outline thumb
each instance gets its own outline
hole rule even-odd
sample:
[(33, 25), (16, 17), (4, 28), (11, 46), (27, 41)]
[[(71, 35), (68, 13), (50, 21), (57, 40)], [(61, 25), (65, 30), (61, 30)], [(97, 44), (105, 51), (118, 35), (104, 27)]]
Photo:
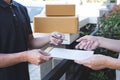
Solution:
[(44, 55), (45, 56), (50, 56), (50, 54), (48, 54), (48, 53), (41, 50), (39, 50), (40, 54)]

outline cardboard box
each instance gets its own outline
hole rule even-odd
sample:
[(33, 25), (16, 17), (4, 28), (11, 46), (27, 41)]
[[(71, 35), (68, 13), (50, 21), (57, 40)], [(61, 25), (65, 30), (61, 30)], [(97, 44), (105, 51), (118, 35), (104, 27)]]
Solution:
[(46, 15), (49, 16), (75, 16), (75, 5), (68, 5), (70, 4), (64, 5), (60, 4), (58, 5), (46, 5)]
[(34, 30), (35, 32), (46, 33), (50, 33), (54, 31), (58, 31), (64, 33), (73, 33), (73, 34), (78, 32), (78, 17), (76, 16), (62, 17), (53, 17), (39, 16), (35, 16), (34, 19)]

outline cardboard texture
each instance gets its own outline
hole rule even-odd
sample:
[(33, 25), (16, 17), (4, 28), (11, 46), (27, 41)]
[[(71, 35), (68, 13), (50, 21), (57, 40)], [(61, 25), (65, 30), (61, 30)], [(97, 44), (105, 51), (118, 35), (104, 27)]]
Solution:
[(68, 4), (62, 5), (63, 4), (50, 5), (52, 4), (48, 5), (47, 3), (46, 8), (46, 15), (49, 16), (75, 16), (75, 5)]
[(34, 17), (34, 30), (35, 32), (46, 33), (50, 33), (54, 31), (56, 31), (64, 33), (70, 33), (74, 34), (77, 33), (78, 29), (78, 17), (76, 16), (62, 17), (51, 17), (41, 16), (38, 16)]

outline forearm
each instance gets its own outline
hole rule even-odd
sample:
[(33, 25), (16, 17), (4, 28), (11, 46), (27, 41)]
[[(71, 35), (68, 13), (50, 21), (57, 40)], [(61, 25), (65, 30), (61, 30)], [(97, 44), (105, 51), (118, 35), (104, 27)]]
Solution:
[(97, 37), (99, 41), (100, 45), (98, 46), (104, 48), (117, 52), (120, 52), (120, 40), (117, 40), (105, 38), (101, 37)]
[(106, 64), (107, 66), (105, 67), (112, 69), (116, 69), (120, 70), (120, 60), (118, 59), (116, 59), (111, 57), (106, 61), (107, 63)]
[(47, 36), (38, 38), (34, 38), (31, 43), (33, 48), (39, 48), (44, 46), (50, 42), (49, 35)]
[(0, 54), (0, 68), (5, 67), (11, 66), (21, 62), (25, 62), (24, 55), (23, 56), (24, 52), (20, 52), (22, 53), (18, 53), (8, 54)]

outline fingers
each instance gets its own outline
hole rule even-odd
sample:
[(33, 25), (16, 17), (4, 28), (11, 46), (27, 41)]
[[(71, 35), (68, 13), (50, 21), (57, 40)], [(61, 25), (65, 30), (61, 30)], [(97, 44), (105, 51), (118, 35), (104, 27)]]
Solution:
[(53, 38), (52, 38), (50, 43), (56, 45), (61, 44), (63, 41), (64, 40)]
[(91, 50), (95, 49), (99, 46), (99, 42), (98, 42), (97, 38), (96, 38), (92, 36), (86, 36), (82, 37), (75, 41), (78, 42), (80, 42), (74, 47), (80, 49)]
[(85, 41), (81, 41), (77, 46), (76, 44), (76, 48), (83, 49), (84, 49), (84, 48), (86, 45), (86, 41), (84, 40)]
[(65, 38), (63, 34), (58, 32), (54, 32), (52, 34), (51, 32), (51, 36), (54, 38), (59, 39), (64, 39)]
[(50, 54), (48, 54), (48, 53), (41, 50), (39, 50), (39, 53), (45, 56), (50, 56)]
[(35, 63), (38, 65), (42, 63), (46, 62), (52, 59), (50, 56), (39, 55), (41, 56), (38, 57), (38, 61)]
[(87, 46), (85, 49), (88, 50), (93, 50), (92, 45), (93, 47), (94, 41), (88, 41)]
[(109, 57), (104, 56), (102, 55), (93, 55), (93, 56), (85, 60), (81, 61), (73, 61), (77, 63), (85, 66), (95, 70), (103, 69), (109, 66), (106, 65), (106, 61), (111, 58)]
[(75, 48), (83, 49), (87, 49), (90, 44), (90, 41), (89, 41), (87, 36), (83, 36), (85, 37), (82, 37), (76, 40), (76, 42), (78, 42), (80, 43), (76, 45)]
[(45, 56), (41, 54), (39, 58), (39, 63), (37, 64), (40, 64), (48, 61), (52, 59), (50, 56)]
[(87, 59), (85, 60), (80, 61), (76, 60), (74, 62), (79, 64), (86, 65), (90, 64), (90, 63), (89, 59)]
[(92, 63), (91, 65), (90, 61), (86, 60), (82, 61), (74, 61), (75, 63), (83, 65), (90, 68), (93, 68)]
[(75, 48), (80, 49), (91, 50), (91, 47), (93, 43), (93, 41), (82, 40), (80, 43), (75, 46)]
[(85, 49), (83, 48), (87, 46), (86, 42), (87, 44), (87, 41), (85, 40), (83, 41), (82, 41), (79, 47), (81, 49)]
[(40, 56), (40, 60), (47, 61), (51, 59), (50, 54), (47, 53), (41, 50), (39, 50)]
[(88, 36), (88, 35), (85, 36), (80, 38), (75, 41), (77, 42), (81, 42), (83, 40), (87, 40)]
[(83, 48), (86, 50), (92, 50), (90, 49), (91, 45), (91, 41), (87, 41), (86, 44), (87, 45)]
[(33, 64), (38, 65), (42, 63), (50, 60), (51, 58), (49, 54), (39, 49), (37, 49), (28, 51), (27, 52), (26, 56), (27, 55), (26, 57), (27, 61)]
[(63, 34), (58, 32), (53, 32), (52, 34), (51, 32), (50, 39), (50, 43), (54, 44), (55, 45), (61, 44), (63, 42), (64, 38), (65, 38)]

